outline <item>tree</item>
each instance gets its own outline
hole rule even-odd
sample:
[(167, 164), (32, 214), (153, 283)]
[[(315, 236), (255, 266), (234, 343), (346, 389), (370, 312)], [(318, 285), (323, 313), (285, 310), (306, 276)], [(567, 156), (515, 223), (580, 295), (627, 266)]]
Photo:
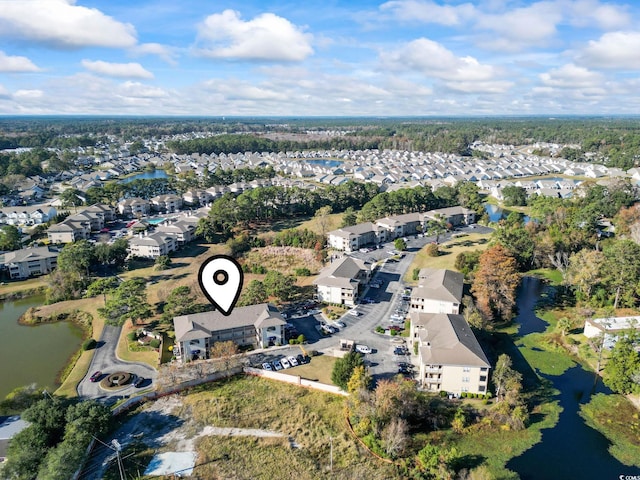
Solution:
[(399, 238), (394, 241), (394, 248), (398, 251), (402, 251), (406, 250), (407, 246), (405, 240), (401, 238)]
[(466, 181), (460, 183), (456, 186), (458, 202), (462, 206), (475, 211), (479, 213), (484, 211), (483, 201), (479, 192), (479, 188), (475, 182)]
[(481, 254), (478, 267), (473, 281), (472, 290), (476, 298), (476, 306), (486, 318), (490, 320), (495, 318), (510, 319), (515, 305), (516, 290), (520, 282), (520, 277), (517, 272), (516, 261), (506, 250), (502, 245), (498, 244), (487, 249)]
[(420, 470), (428, 474), (430, 478), (437, 478), (439, 479), (452, 478), (453, 474), (453, 466), (460, 455), (454, 447), (448, 448), (441, 446), (430, 444), (426, 444), (418, 453), (416, 459)]
[(83, 280), (87, 280), (89, 275), (89, 269), (95, 257), (94, 246), (86, 240), (80, 240), (75, 242), (67, 244), (60, 252), (57, 259), (57, 269), (66, 272), (73, 272), (78, 274)]
[(397, 418), (395, 418), (381, 431), (381, 438), (383, 446), (388, 456), (395, 457), (402, 454), (407, 445), (409, 438), (408, 432), (409, 430), (406, 420)]
[(344, 357), (337, 359), (332, 370), (331, 379), (333, 383), (345, 391), (347, 390), (349, 381), (356, 367), (364, 366), (363, 355), (356, 352), (349, 352)]
[(614, 308), (617, 308), (621, 298), (627, 306), (631, 307), (635, 305), (638, 288), (640, 281), (640, 245), (630, 240), (619, 240), (611, 243), (605, 247), (603, 251), (605, 259), (603, 266), (603, 282), (611, 291), (615, 292), (614, 299)]
[(352, 226), (357, 224), (357, 215), (353, 207), (348, 207), (343, 214), (342, 218), (341, 227), (345, 227)]
[(426, 234), (430, 236), (436, 236), (435, 244), (439, 244), (440, 235), (446, 232), (448, 225), (444, 216), (440, 214), (436, 214), (435, 218), (428, 221), (426, 228)]
[(264, 287), (267, 294), (277, 297), (282, 301), (287, 301), (291, 299), (295, 293), (295, 277), (290, 275), (286, 275), (274, 270), (270, 270), (265, 276), (263, 280)]
[(512, 368), (512, 359), (506, 354), (501, 354), (498, 358), (492, 377), (492, 378), (496, 391), (497, 402), (503, 399), (508, 391), (514, 389), (521, 382), (522, 378), (521, 374)]
[(244, 288), (239, 304), (242, 306), (253, 305), (262, 303), (266, 301), (268, 297), (265, 286), (261, 281), (257, 280), (253, 280)]
[(166, 322), (170, 322), (173, 317), (195, 313), (199, 310), (199, 306), (196, 303), (196, 297), (192, 292), (190, 286), (181, 286), (172, 290), (165, 300), (162, 319)]
[(161, 271), (170, 268), (171, 262), (171, 258), (167, 255), (161, 255), (156, 258), (154, 265), (154, 269), (157, 270)]
[(605, 374), (604, 379), (604, 383), (615, 392), (623, 394), (640, 393), (640, 385), (637, 380), (640, 373), (640, 355), (635, 348), (635, 344), (638, 340), (638, 335), (634, 333), (619, 335), (610, 357), (604, 369)]
[(563, 337), (565, 336), (568, 331), (572, 328), (572, 323), (570, 319), (566, 317), (563, 317), (558, 320), (557, 325), (558, 331), (559, 329)]
[(525, 206), (527, 202), (527, 196), (526, 191), (523, 187), (519, 187), (514, 185), (508, 185), (510, 186), (505, 186), (502, 190), (503, 199), (505, 206)]
[(358, 366), (353, 369), (352, 374), (348, 382), (347, 387), (347, 391), (350, 393), (358, 393), (363, 390), (369, 390), (373, 378), (369, 375), (364, 366)]
[(94, 281), (88, 286), (84, 297), (88, 298), (93, 297), (99, 295), (103, 295), (105, 304), (106, 306), (106, 294), (111, 292), (117, 288), (118, 284), (118, 279), (115, 277), (109, 277), (105, 278), (101, 278)]
[(111, 297), (107, 300), (106, 305), (98, 310), (108, 323), (114, 325), (122, 325), (129, 318), (134, 326), (138, 320), (149, 318), (152, 314), (151, 307), (147, 301), (145, 280), (138, 278), (124, 281), (113, 292)]
[(238, 353), (238, 346), (235, 342), (230, 340), (230, 341), (215, 342), (212, 346), (210, 352), (211, 358), (221, 359), (225, 366), (225, 370), (228, 370), (230, 366), (231, 358)]
[(577, 291), (579, 298), (589, 301), (594, 288), (601, 280), (605, 258), (601, 251), (584, 249), (569, 256), (569, 263), (566, 273), (566, 279), (568, 283), (574, 287)]
[(84, 194), (79, 190), (71, 188), (64, 190), (59, 197), (63, 206), (67, 207), (72, 206), (76, 206), (83, 205), (85, 201)]
[(0, 251), (10, 251), (17, 250), (21, 248), (21, 236), (20, 232), (16, 226), (12, 225), (5, 225), (0, 228)]
[(327, 228), (329, 224), (329, 220), (330, 220), (329, 216), (332, 212), (333, 208), (329, 205), (317, 209), (314, 215), (314, 218), (318, 226), (323, 237), (326, 233)]

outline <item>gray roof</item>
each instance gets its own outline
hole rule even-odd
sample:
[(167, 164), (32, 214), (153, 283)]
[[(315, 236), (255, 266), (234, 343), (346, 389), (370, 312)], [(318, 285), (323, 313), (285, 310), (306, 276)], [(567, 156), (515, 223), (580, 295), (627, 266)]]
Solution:
[(488, 360), (470, 327), (462, 315), (446, 314), (434, 314), (418, 312), (412, 312), (410, 316), (413, 327), (419, 332), (420, 342), (420, 354), (424, 363), (428, 364), (485, 367), (491, 367)]
[(220, 311), (213, 311), (175, 317), (173, 319), (177, 342), (189, 341), (195, 339), (211, 337), (213, 332), (252, 325), (257, 329), (270, 326), (285, 325), (285, 321), (275, 306), (267, 303), (235, 308), (229, 316), (224, 316)]
[(449, 270), (424, 268), (420, 270), (419, 275), (420, 280), (417, 288), (413, 289), (411, 296), (413, 298), (421, 298), (459, 303), (461, 302), (463, 293), (463, 274)]
[(324, 269), (313, 283), (317, 285), (339, 286), (345, 288), (353, 287), (357, 285), (358, 281), (356, 280), (362, 270), (370, 271), (370, 264), (359, 259), (346, 256), (340, 259), (335, 261)]
[(359, 224), (355, 225), (346, 227), (336, 230), (329, 232), (329, 235), (339, 236), (348, 238), (350, 234), (360, 235), (369, 232), (376, 232), (377, 230), (376, 226), (371, 222), (366, 222)]
[(59, 255), (59, 251), (51, 251), (48, 247), (38, 247), (23, 249), (4, 253), (4, 260), (2, 260), (2, 256), (0, 256), (0, 264), (17, 263), (27, 261), (37, 260), (45, 258), (55, 258)]

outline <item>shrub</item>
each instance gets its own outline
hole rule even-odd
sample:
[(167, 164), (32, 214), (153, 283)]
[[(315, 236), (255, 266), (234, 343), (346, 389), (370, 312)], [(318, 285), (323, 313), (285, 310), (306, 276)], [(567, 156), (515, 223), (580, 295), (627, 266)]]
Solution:
[(159, 348), (161, 343), (160, 340), (154, 338), (154, 339), (150, 341), (150, 346), (153, 348)]
[(440, 397), (444, 398), (448, 396), (448, 392), (444, 391), (440, 391), (439, 393)]
[(297, 342), (300, 344), (302, 344), (306, 341), (306, 337), (302, 334), (300, 334), (297, 338)]
[(90, 350), (96, 348), (97, 343), (95, 339), (91, 338), (83, 342), (82, 347), (83, 350), (85, 351)]
[(135, 341), (137, 338), (137, 333), (135, 332), (131, 332), (127, 334), (128, 341), (129, 340), (131, 342)]
[(396, 336), (398, 333), (398, 331), (396, 330), (391, 330), (390, 333), (391, 336)]
[(385, 331), (383, 327), (379, 326), (378, 325), (375, 329), (375, 330), (377, 333), (381, 333), (381, 335)]
[(310, 357), (314, 357), (318, 355), (318, 352), (316, 350), (312, 350), (308, 352), (308, 353)]
[(302, 268), (296, 268), (294, 271), (295, 275), (298, 276), (310, 276), (311, 274), (311, 270), (305, 267), (304, 267)]
[(437, 257), (439, 254), (438, 244), (432, 243), (426, 246), (426, 254), (431, 257)]

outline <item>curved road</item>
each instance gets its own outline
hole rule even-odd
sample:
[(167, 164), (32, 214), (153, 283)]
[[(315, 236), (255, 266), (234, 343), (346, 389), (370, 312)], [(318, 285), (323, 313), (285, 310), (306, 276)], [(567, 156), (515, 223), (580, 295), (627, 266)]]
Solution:
[(118, 398), (130, 396), (139, 390), (131, 384), (122, 389), (115, 392), (109, 392), (101, 389), (98, 382), (90, 382), (90, 376), (97, 371), (103, 371), (103, 376), (118, 371), (129, 372), (146, 379), (140, 388), (148, 388), (155, 381), (158, 371), (146, 364), (121, 361), (116, 355), (116, 349), (122, 327), (117, 327), (109, 325), (105, 325), (87, 374), (77, 387), (78, 395), (83, 398), (89, 398), (104, 401), (114, 401)]

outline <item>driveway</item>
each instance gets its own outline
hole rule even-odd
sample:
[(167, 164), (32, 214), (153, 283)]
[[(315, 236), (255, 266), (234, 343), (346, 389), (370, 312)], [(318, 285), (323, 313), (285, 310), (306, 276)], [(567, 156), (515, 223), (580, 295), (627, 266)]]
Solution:
[(97, 371), (103, 371), (103, 376), (120, 371), (128, 372), (147, 379), (141, 388), (147, 388), (155, 382), (158, 371), (146, 364), (121, 361), (116, 356), (116, 350), (121, 328), (109, 325), (105, 325), (100, 339), (87, 374), (77, 387), (78, 395), (83, 398), (89, 398), (104, 401), (114, 401), (118, 398), (130, 396), (140, 390), (130, 384), (124, 388), (115, 392), (108, 392), (99, 387), (99, 382), (90, 382), (90, 376)]

